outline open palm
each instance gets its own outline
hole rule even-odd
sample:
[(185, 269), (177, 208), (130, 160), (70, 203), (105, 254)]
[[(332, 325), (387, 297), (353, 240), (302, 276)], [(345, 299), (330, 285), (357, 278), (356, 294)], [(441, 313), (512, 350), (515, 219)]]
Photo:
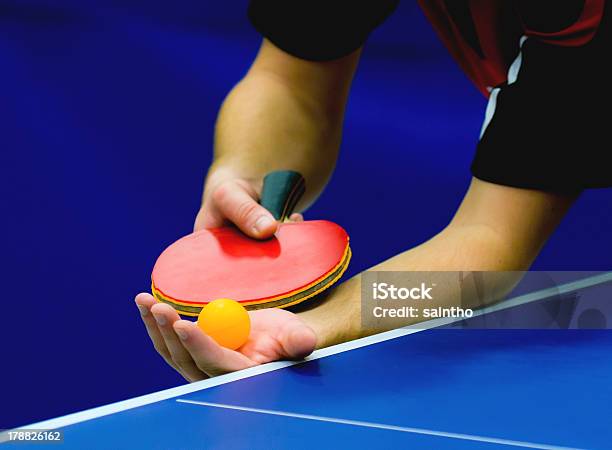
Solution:
[(136, 302), (149, 335), (155, 348), (166, 361), (170, 365), (189, 381), (195, 381), (229, 372), (243, 369), (268, 362), (283, 359), (300, 359), (311, 353), (316, 346), (316, 337), (314, 331), (309, 327), (296, 315), (288, 311), (274, 308), (249, 312), (251, 323), (251, 330), (248, 341), (236, 351), (219, 346), (215, 341), (200, 330), (194, 322), (181, 319), (173, 308), (168, 305), (156, 302), (150, 294), (143, 293), (136, 296)]

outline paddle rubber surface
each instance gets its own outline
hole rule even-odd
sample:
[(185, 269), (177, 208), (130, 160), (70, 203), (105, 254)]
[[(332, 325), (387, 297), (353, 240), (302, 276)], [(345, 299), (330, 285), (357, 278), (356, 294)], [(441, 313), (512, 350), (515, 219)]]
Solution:
[(345, 229), (334, 223), (324, 220), (281, 224), (275, 236), (265, 242), (251, 239), (233, 227), (204, 230), (183, 237), (167, 248), (159, 257), (152, 272), (152, 291), (158, 301), (169, 303), (183, 315), (197, 315), (204, 305), (218, 298), (229, 298), (239, 302), (249, 309), (265, 307), (286, 307), (300, 302), (321, 292), (338, 280), (344, 272), (350, 259), (349, 239)]

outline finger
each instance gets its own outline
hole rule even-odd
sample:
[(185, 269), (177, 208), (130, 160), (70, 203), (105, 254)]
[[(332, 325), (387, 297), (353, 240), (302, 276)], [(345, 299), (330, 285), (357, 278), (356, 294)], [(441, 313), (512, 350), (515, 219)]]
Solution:
[(279, 341), (283, 349), (285, 354), (284, 356), (289, 359), (302, 359), (314, 351), (317, 341), (315, 332), (300, 320), (291, 320), (285, 324), (279, 335)]
[(194, 224), (194, 231), (198, 231), (204, 229), (208, 229), (220, 227), (225, 224), (225, 220), (223, 216), (217, 211), (213, 208), (208, 207), (208, 202), (206, 202), (199, 211), (196, 217)]
[(278, 225), (271, 213), (259, 204), (255, 199), (255, 192), (250, 192), (246, 186), (234, 181), (224, 183), (217, 187), (212, 197), (214, 202), (214, 206), (218, 209), (221, 215), (226, 218), (237, 226), (246, 234), (254, 238), (266, 239), (272, 236), (276, 230)]
[(189, 321), (181, 320), (174, 323), (174, 329), (181, 340), (184, 347), (190, 354), (199, 369), (210, 376), (215, 376), (247, 368), (257, 364), (245, 356), (238, 352), (227, 349), (217, 344), (214, 340), (199, 329), (195, 323)]
[(304, 218), (302, 214), (298, 213), (293, 213), (289, 218), (290, 221), (293, 222), (303, 222), (304, 220)]
[(152, 306), (157, 303), (153, 297), (153, 296), (147, 293), (141, 293), (136, 296), (135, 300), (146, 329), (155, 349), (164, 359), (167, 363), (177, 371), (182, 372), (174, 364), (171, 358), (169, 351), (161, 334), (158, 328), (157, 323), (150, 311)]
[(173, 326), (174, 322), (179, 321), (180, 318), (175, 310), (167, 304), (159, 303), (151, 307), (151, 311), (157, 323), (158, 328), (168, 350), (171, 358), (175, 366), (181, 370), (189, 381), (197, 381), (206, 378), (205, 374), (198, 369), (192, 357), (183, 346), (175, 332)]

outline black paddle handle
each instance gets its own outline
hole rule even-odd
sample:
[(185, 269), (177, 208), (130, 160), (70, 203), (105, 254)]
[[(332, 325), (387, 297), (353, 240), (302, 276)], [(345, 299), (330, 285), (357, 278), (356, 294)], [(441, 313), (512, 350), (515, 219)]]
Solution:
[(302, 175), (297, 172), (288, 170), (269, 172), (264, 178), (260, 204), (270, 211), (276, 220), (283, 221), (291, 215), (300, 199), (303, 195), (305, 191), (305, 181)]

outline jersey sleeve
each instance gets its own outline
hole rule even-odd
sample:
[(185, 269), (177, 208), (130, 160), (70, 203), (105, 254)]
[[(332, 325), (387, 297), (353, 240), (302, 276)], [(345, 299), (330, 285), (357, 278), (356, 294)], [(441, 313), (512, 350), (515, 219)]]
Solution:
[(248, 9), (248, 17), (255, 29), (280, 49), (298, 58), (315, 61), (327, 61), (337, 59), (352, 53), (363, 45), (371, 32), (387, 18), (395, 9), (399, 0), (377, 0), (359, 1), (337, 0), (251, 0)]
[(612, 173), (607, 162), (612, 155), (611, 119), (608, 112), (612, 101), (612, 92), (609, 81), (612, 77), (612, 70), (607, 61), (611, 43), (610, 13), (608, 10), (595, 34), (588, 42), (576, 42), (573, 46), (559, 44), (537, 36), (527, 35), (522, 38), (520, 52), (509, 71), (507, 82), (491, 90), (481, 135), (472, 165), (472, 173), (476, 178), (502, 185), (557, 192), (571, 192), (592, 188), (612, 186)]

